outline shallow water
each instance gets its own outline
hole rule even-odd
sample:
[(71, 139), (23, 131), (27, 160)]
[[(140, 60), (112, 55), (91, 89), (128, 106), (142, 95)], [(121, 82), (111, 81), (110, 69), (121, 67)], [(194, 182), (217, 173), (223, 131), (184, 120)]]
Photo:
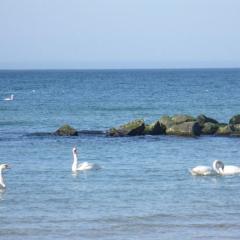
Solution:
[[(209, 137), (187, 138), (164, 136), (146, 136), (126, 138), (109, 138), (102, 135), (83, 135), (75, 137), (32, 136), (27, 134), (37, 132), (52, 132), (64, 123), (68, 123), (80, 130), (104, 130), (136, 118), (144, 118), (147, 123), (157, 119), (164, 114), (188, 113), (195, 116), (202, 113), (226, 123), (231, 116), (239, 112), (239, 104), (240, 70), (191, 70), (91, 71), (0, 71), (0, 96), (1, 100), (12, 93), (16, 96), (14, 101), (0, 101), (0, 162), (7, 162), (13, 167), (5, 175), (7, 186), (6, 193), (0, 193), (0, 239), (100, 239), (240, 239), (240, 233), (240, 193), (239, 184), (240, 176), (216, 177), (194, 177), (189, 174), (188, 169), (199, 164), (210, 165), (214, 159), (221, 159), (227, 164), (240, 165), (239, 138)], [(81, 173), (77, 175), (71, 174), (71, 147), (78, 145), (81, 160), (100, 164), (103, 168), (98, 171)]]

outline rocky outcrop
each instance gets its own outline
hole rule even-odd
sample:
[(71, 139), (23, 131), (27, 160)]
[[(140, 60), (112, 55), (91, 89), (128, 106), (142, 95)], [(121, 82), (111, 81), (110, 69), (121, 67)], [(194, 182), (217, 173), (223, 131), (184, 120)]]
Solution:
[(170, 116), (164, 115), (158, 120), (150, 124), (145, 124), (142, 119), (138, 119), (127, 123), (116, 128), (112, 128), (107, 131), (100, 131), (86, 130), (78, 131), (69, 125), (68, 124), (64, 125), (58, 129), (53, 133), (34, 133), (33, 136), (80, 136), (84, 134), (93, 135), (104, 135), (116, 137), (125, 136), (154, 135), (161, 135), (168, 134), (166, 135), (186, 136), (190, 136), (192, 137), (201, 135), (226, 136), (235, 136), (240, 137), (240, 114), (234, 116), (229, 120), (229, 124), (223, 123), (219, 123), (218, 121), (203, 114), (199, 115), (195, 118), (189, 115), (183, 114), (177, 114), (179, 115)]
[(230, 125), (231, 128), (233, 132), (239, 132), (240, 134), (240, 124), (233, 124), (235, 125)]
[(168, 128), (174, 124), (174, 122), (173, 122), (171, 117), (167, 115), (163, 115), (160, 119), (159, 121), (163, 126), (164, 124), (165, 128)]
[(166, 128), (159, 120), (149, 125), (145, 125), (144, 134), (149, 135), (161, 135), (166, 133)]
[(182, 115), (178, 114), (179, 115), (173, 115), (175, 116), (171, 117), (172, 122), (175, 124), (180, 124), (186, 122), (193, 122), (197, 120), (193, 117), (189, 115), (184, 115), (186, 114)]
[(203, 126), (204, 128), (204, 124), (206, 123), (209, 123), (218, 124), (218, 121), (214, 119), (208, 117), (202, 114), (200, 115), (198, 115), (196, 119), (196, 120), (202, 128)]
[(161, 117), (159, 121), (166, 129), (166, 134), (170, 135), (187, 136), (198, 136), (200, 135), (200, 131), (201, 129), (198, 123), (196, 123), (196, 119), (193, 117), (192, 116), (183, 114), (183, 115), (178, 114), (171, 117), (166, 115)]
[(230, 125), (222, 123), (223, 124), (219, 124), (218, 127), (217, 132), (216, 130), (215, 135), (220, 136), (228, 136), (232, 134), (233, 132), (230, 126)]
[(170, 135), (185, 136), (199, 136), (201, 133), (201, 128), (199, 124), (200, 123), (194, 122), (182, 122), (184, 123), (176, 124), (175, 124), (166, 129), (166, 134)]
[(119, 137), (120, 136), (133, 136), (142, 135), (144, 134), (145, 124), (143, 120), (135, 120), (119, 127), (120, 128), (112, 128), (108, 131), (107, 132), (107, 136)]
[(72, 127), (69, 125), (65, 124), (54, 132), (54, 135), (61, 136), (77, 136), (78, 134), (77, 130)]
[(240, 124), (240, 114), (236, 115), (235, 115), (229, 120), (229, 124), (231, 125)]
[(207, 122), (202, 125), (202, 126), (199, 124), (201, 127), (201, 133), (205, 135), (211, 135), (213, 134), (218, 130), (219, 126), (217, 123)]

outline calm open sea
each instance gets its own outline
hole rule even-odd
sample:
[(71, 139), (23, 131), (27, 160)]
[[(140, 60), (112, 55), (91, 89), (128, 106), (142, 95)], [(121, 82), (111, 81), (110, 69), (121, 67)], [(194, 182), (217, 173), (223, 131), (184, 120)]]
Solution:
[[(0, 71), (0, 162), (8, 162), (13, 168), (4, 174), (8, 190), (0, 194), (0, 240), (37, 239), (41, 240), (60, 239), (107, 239), (111, 240), (134, 239), (150, 240), (155, 239), (182, 239), (187, 240), (198, 239), (240, 239), (240, 176), (218, 177), (194, 177), (189, 174), (188, 169), (197, 165), (210, 165), (214, 159), (221, 159), (226, 164), (240, 165), (239, 138), (209, 137), (187, 138), (164, 136), (149, 136), (118, 138), (110, 138), (103, 135), (83, 135), (76, 137), (53, 137), (28, 135), (37, 132), (53, 132), (65, 122), (80, 130), (104, 130), (137, 118), (143, 118), (149, 123), (164, 114), (186, 113), (195, 116), (202, 113), (226, 123), (233, 114), (240, 113), (240, 70), (234, 69), (211, 70), (135, 70), (113, 71)], [(78, 146), (80, 160), (96, 163), (104, 167), (99, 171), (93, 171), (72, 175), (71, 170), (72, 157), (71, 150), (74, 145)], [(11, 94), (15, 95), (14, 101), (3, 101), (3, 98)]]

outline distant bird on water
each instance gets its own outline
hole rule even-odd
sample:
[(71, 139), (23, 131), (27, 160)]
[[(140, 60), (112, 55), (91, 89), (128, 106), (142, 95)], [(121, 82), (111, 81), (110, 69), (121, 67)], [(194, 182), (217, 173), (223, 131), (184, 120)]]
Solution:
[(0, 190), (3, 189), (7, 188), (6, 187), (4, 180), (3, 175), (4, 170), (9, 169), (9, 165), (7, 164), (0, 164)]
[(14, 95), (12, 94), (11, 93), (10, 97), (8, 97), (4, 98), (4, 101), (13, 101), (14, 99)]

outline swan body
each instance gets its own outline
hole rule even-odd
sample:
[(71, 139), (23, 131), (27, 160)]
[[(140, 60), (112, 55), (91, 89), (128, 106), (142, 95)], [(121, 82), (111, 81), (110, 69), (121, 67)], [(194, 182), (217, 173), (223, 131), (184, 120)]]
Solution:
[(85, 162), (81, 163), (78, 163), (77, 149), (75, 146), (72, 150), (73, 155), (73, 159), (72, 170), (74, 172), (79, 171), (92, 170), (96, 170), (100, 169), (100, 166), (96, 164), (92, 163)]
[(218, 174), (221, 175), (233, 175), (240, 174), (240, 167), (231, 165), (227, 165), (225, 166), (223, 162), (219, 160), (215, 160), (213, 163), (213, 167)]
[(6, 101), (13, 101), (14, 97), (13, 93), (12, 95), (11, 93), (10, 97), (7, 97), (3, 99)]
[(211, 167), (207, 166), (197, 166), (190, 170), (190, 173), (195, 176), (205, 176), (214, 175), (215, 173), (215, 172)]
[(5, 189), (6, 187), (3, 176), (3, 171), (7, 169), (9, 169), (9, 165), (5, 164), (0, 164), (0, 189)]

